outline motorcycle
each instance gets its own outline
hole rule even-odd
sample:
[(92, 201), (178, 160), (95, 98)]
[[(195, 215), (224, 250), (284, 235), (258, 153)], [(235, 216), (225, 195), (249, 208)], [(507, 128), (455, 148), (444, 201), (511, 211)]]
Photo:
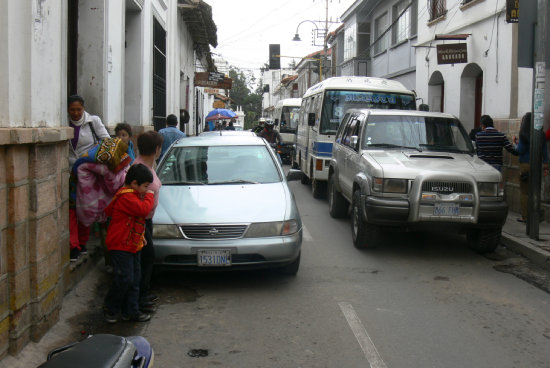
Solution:
[(111, 368), (152, 368), (154, 361), (154, 353), (152, 347), (146, 339), (140, 336), (123, 337), (108, 334), (93, 335), (82, 341), (78, 342), (52, 350), (47, 357), (47, 361), (37, 368), (63, 368), (67, 367), (94, 368), (98, 367)]

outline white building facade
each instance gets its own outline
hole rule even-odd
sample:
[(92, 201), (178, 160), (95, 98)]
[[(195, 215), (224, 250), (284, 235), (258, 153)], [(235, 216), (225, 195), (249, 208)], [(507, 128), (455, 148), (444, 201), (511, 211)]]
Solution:
[(336, 76), (372, 76), (397, 80), (410, 89), (415, 89), (416, 77), (415, 78), (416, 62), (415, 50), (411, 47), (416, 43), (417, 35), (418, 0), (399, 0), (383, 1), (357, 0), (341, 17), (344, 24), (330, 39), (336, 53), (333, 59), (336, 63)]
[[(427, 10), (420, 12), (418, 22), (418, 41), (416, 49), (417, 72), (416, 77), (416, 90), (419, 97), (430, 106), (431, 111), (443, 111), (458, 116), (467, 130), (479, 126), (479, 117), (484, 114), (491, 115), (495, 119), (518, 119), (526, 112), (531, 110), (532, 82), (532, 69), (517, 68), (518, 32), (518, 25), (506, 23), (506, 2), (499, 3), (495, 9), (496, 1), (482, 0), (453, 0), (441, 1), (427, 1), (431, 7), (418, 7)], [(437, 44), (464, 42), (467, 46), (467, 63), (453, 64), (437, 64)], [(447, 41), (435, 40), (435, 35), (455, 35), (462, 34), (467, 38), (463, 41), (451, 40)]]
[(195, 133), (197, 116), (197, 109), (193, 82), (196, 61), (208, 68), (206, 56), (197, 53), (196, 43), (216, 44), (215, 25), (213, 31), (207, 21), (203, 26), (203, 32), (209, 34), (209, 39), (196, 38), (198, 33), (184, 20), (194, 17), (194, 13), (208, 13), (209, 6), (200, 1), (188, 0), (133, 0), (117, 1), (90, 0), (78, 2), (78, 21), (69, 32), (78, 32), (78, 39), (75, 49), (69, 45), (69, 51), (77, 53), (73, 59), (75, 71), (74, 92), (83, 96), (89, 111), (100, 116), (109, 128), (122, 121), (138, 127), (153, 125), (157, 130), (164, 127), (167, 114), (180, 115), (181, 110), (186, 109), (190, 115), (190, 121), (184, 129), (191, 135)]

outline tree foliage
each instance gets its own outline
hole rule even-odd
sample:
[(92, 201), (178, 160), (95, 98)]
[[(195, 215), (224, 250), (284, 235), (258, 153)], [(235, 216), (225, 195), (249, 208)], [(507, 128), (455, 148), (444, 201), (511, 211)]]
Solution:
[(242, 71), (232, 66), (229, 71), (229, 77), (233, 79), (232, 88), (229, 93), (229, 97), (233, 100), (230, 105), (236, 111), (237, 106), (241, 106), (245, 114), (245, 124), (244, 129), (250, 129), (257, 121), (261, 115), (262, 97), (262, 92), (260, 86), (253, 91), (256, 79), (250, 71), (247, 75)]

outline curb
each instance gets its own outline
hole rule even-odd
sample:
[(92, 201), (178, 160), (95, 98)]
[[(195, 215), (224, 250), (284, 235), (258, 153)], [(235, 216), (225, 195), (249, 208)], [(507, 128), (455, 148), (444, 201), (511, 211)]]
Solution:
[(537, 265), (546, 269), (550, 271), (550, 252), (541, 249), (537, 246), (531, 243), (527, 240), (520, 238), (510, 234), (503, 232), (501, 236), (501, 243), (508, 248), (524, 256), (533, 262)]

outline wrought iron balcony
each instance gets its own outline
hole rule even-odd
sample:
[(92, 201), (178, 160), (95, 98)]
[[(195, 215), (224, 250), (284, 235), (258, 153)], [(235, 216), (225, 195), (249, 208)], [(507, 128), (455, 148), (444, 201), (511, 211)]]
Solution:
[(446, 14), (447, 11), (446, 6), (446, 0), (428, 0), (428, 8), (430, 17), (428, 21), (432, 21)]

